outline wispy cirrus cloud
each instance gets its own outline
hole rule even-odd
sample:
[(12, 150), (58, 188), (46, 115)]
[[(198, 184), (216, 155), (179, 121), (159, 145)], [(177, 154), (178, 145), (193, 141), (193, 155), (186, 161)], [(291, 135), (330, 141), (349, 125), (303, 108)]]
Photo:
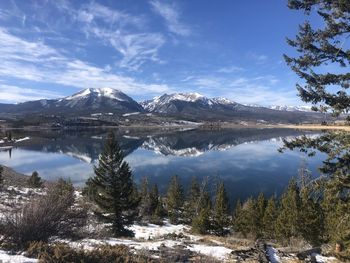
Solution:
[(166, 22), (169, 31), (175, 34), (182, 36), (188, 36), (192, 33), (189, 27), (180, 21), (180, 13), (178, 7), (174, 4), (169, 4), (162, 1), (156, 0), (151, 0), (150, 3), (154, 11), (162, 17)]
[[(14, 35), (0, 27), (0, 57), (2, 61), (0, 64), (0, 75), (4, 78), (11, 78), (20, 80), (24, 80), (42, 83), (50, 83), (59, 84), (70, 87), (84, 88), (89, 87), (101, 87), (106, 86), (118, 89), (132, 95), (142, 95), (146, 93), (155, 95), (164, 92), (168, 92), (172, 89), (167, 85), (142, 83), (130, 77), (123, 76), (113, 73), (107, 67), (100, 67), (76, 58), (63, 54), (58, 50), (42, 42), (37, 42), (29, 41)], [(22, 89), (21, 93), (18, 87), (17, 98), (3, 91), (1, 99), (7, 101), (23, 101), (25, 97), (18, 94), (27, 94), (27, 98), (35, 99), (44, 97), (33, 93), (30, 95), (31, 90)], [(48, 94), (43, 93), (47, 97), (54, 97), (60, 95), (57, 93)]]
[(103, 43), (112, 47), (122, 56), (121, 60), (116, 63), (120, 67), (135, 71), (139, 70), (143, 64), (149, 61), (160, 63), (161, 61), (158, 55), (159, 50), (166, 41), (161, 33), (149, 32), (143, 30), (147, 20), (140, 16), (134, 16), (121, 11), (112, 9), (94, 2), (91, 2), (75, 12), (75, 18), (81, 23), (83, 23), (83, 30), (87, 37), (94, 37), (103, 41)]

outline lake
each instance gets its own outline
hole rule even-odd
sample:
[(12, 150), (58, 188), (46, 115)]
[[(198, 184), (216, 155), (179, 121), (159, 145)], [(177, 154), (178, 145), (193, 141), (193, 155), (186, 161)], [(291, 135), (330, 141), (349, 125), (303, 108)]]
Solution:
[[(255, 196), (262, 192), (269, 196), (281, 193), (286, 186), (291, 177), (296, 176), (305, 155), (298, 152), (287, 151), (283, 153), (276, 151), (283, 145), (282, 138), (291, 138), (305, 134), (316, 135), (316, 132), (310, 132), (285, 129), (226, 129), (214, 131), (204, 130), (186, 130), (182, 131), (160, 130), (125, 130), (116, 130), (117, 137), (125, 156), (125, 160), (129, 163), (137, 183), (143, 177), (148, 177), (150, 183), (157, 183), (161, 192), (165, 192), (170, 179), (174, 174), (178, 175), (186, 189), (194, 176), (200, 181), (207, 177), (211, 192), (215, 191), (215, 185), (218, 180), (223, 180), (227, 189), (230, 200), (234, 202), (237, 198), (244, 199), (250, 196)], [(108, 131), (91, 129), (83, 131), (49, 131), (23, 132), (14, 135), (20, 137), (28, 136), (32, 139), (23, 142), (10, 151), (0, 151), (0, 164), (8, 166), (21, 173), (30, 174), (35, 170), (46, 180), (54, 180), (61, 177), (70, 179), (76, 186), (83, 186), (86, 180), (93, 175), (93, 165), (97, 163), (98, 155), (102, 151), (103, 143)], [(317, 169), (325, 156), (317, 155), (307, 159), (307, 165), (314, 177), (320, 175)]]

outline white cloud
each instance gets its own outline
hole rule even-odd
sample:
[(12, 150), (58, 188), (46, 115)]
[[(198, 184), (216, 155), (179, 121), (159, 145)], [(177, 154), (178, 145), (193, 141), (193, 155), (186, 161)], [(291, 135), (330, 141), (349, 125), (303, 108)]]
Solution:
[(229, 67), (224, 67), (217, 70), (217, 72), (222, 73), (234, 73), (239, 72), (244, 70), (243, 68), (235, 66), (227, 66)]
[(158, 56), (158, 52), (165, 42), (165, 39), (161, 33), (146, 32), (142, 30), (146, 21), (142, 16), (134, 16), (121, 11), (112, 9), (102, 5), (92, 2), (77, 10), (74, 16), (76, 20), (83, 24), (83, 31), (87, 37), (94, 37), (103, 41), (104, 44), (111, 46), (122, 56), (121, 60), (116, 64), (120, 67), (135, 71), (140, 69), (143, 64), (149, 61), (157, 62), (157, 63), (161, 62)]
[(4, 102), (10, 103), (19, 102), (23, 102), (31, 100), (48, 99), (60, 97), (62, 97), (62, 95), (56, 92), (47, 90), (41, 90), (26, 88), (22, 88), (15, 86), (3, 84), (0, 84), (0, 100)]
[[(106, 68), (101, 68), (78, 59), (74, 59), (62, 54), (57, 50), (41, 42), (31, 42), (18, 37), (11, 34), (5, 30), (0, 28), (0, 57), (2, 62), (0, 64), (0, 75), (4, 78), (13, 78), (39, 82), (60, 84), (68, 86), (80, 88), (93, 87), (104, 87), (106, 86), (118, 89), (131, 95), (143, 95), (147, 93), (150, 95), (156, 95), (160, 93), (172, 91), (167, 85), (149, 84), (139, 82), (132, 78), (112, 73)], [(3, 100), (9, 100), (15, 98), (8, 95), (7, 93), (7, 97), (2, 97)]]
[(161, 61), (158, 57), (158, 51), (165, 42), (164, 38), (161, 34), (157, 33), (145, 33), (127, 34), (117, 30), (118, 31), (113, 32), (108, 30), (102, 30), (96, 27), (90, 28), (91, 32), (97, 37), (102, 39), (108, 42), (112, 46), (121, 54), (123, 58), (118, 64), (121, 67), (127, 68), (131, 70), (138, 70), (142, 65), (148, 61), (161, 62)]
[(178, 10), (176, 6), (174, 5), (167, 4), (163, 2), (156, 0), (151, 0), (150, 3), (154, 11), (164, 18), (167, 24), (169, 31), (175, 34), (182, 36), (188, 36), (192, 33), (189, 27), (181, 22), (180, 21), (180, 15)]

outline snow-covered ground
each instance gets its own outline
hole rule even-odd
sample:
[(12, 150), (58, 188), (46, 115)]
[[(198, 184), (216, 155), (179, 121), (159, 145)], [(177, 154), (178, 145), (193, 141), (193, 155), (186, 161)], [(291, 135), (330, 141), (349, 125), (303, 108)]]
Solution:
[(38, 261), (37, 259), (29, 258), (22, 255), (11, 255), (6, 252), (2, 250), (0, 250), (0, 262), (3, 263), (37, 263)]

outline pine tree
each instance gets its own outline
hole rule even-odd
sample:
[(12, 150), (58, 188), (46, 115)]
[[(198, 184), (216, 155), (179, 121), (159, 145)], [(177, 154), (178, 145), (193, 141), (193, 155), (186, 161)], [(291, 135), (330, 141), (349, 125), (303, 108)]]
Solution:
[(227, 195), (224, 184), (223, 182), (220, 182), (217, 187), (216, 195), (215, 195), (214, 216), (214, 225), (216, 233), (221, 236), (225, 234), (225, 228), (228, 227), (229, 223), (228, 212), (229, 214), (229, 203)]
[(192, 223), (192, 231), (195, 233), (201, 234), (203, 235), (208, 234), (211, 228), (210, 215), (211, 213), (210, 208), (211, 207), (207, 206), (200, 209), (199, 214), (195, 217), (193, 218)]
[(236, 205), (235, 215), (234, 216), (233, 229), (238, 232), (242, 233), (245, 236), (249, 235), (247, 234), (257, 235), (258, 228), (257, 219), (258, 221), (257, 214), (257, 208), (256, 201), (251, 197), (246, 200), (242, 206), (238, 205)]
[(350, 235), (350, 196), (349, 192), (342, 191), (342, 185), (340, 182), (331, 180), (327, 182), (325, 186), (324, 197), (321, 204), (324, 212), (325, 220), (324, 219), (327, 240), (333, 242), (342, 244), (349, 245)]
[(4, 176), (3, 173), (4, 175), (4, 170), (3, 166), (0, 166), (0, 192), (3, 188), (4, 184)]
[(261, 237), (263, 235), (264, 229), (263, 218), (265, 213), (266, 205), (266, 199), (263, 193), (260, 193), (258, 197), (256, 206), (257, 220), (257, 233), (258, 237)]
[(184, 208), (184, 192), (177, 175), (173, 176), (169, 185), (167, 193), (167, 209), (170, 221), (173, 223), (177, 223), (181, 221)]
[(140, 213), (143, 218), (147, 218), (152, 215), (151, 209), (151, 205), (149, 189), (148, 180), (145, 176), (141, 181), (140, 190), (140, 202), (139, 207)]
[[(308, 20), (300, 26), (298, 34), (294, 40), (287, 41), (299, 53), (295, 58), (285, 55), (286, 62), (297, 75), (305, 81), (303, 85), (296, 84), (300, 96), (303, 101), (312, 103), (314, 110), (325, 111), (327, 108), (336, 115), (343, 113), (347, 114), (350, 109), (350, 101), (349, 86), (350, 74), (340, 68), (347, 69), (350, 65), (349, 57), (350, 51), (349, 46), (345, 44), (350, 35), (350, 1), (346, 0), (333, 1), (327, 0), (314, 1), (304, 0), (289, 0), (289, 8), (296, 10), (301, 10), (307, 15), (317, 15), (323, 22), (315, 28)], [(285, 142), (285, 148), (292, 149), (298, 149), (311, 155), (315, 154), (316, 150), (328, 156), (319, 170), (328, 177), (324, 185), (322, 205), (325, 213), (325, 224), (328, 237), (330, 241), (343, 241), (349, 239), (350, 225), (349, 211), (350, 201), (348, 195), (350, 188), (350, 132), (326, 132), (317, 138), (304, 137)], [(328, 70), (323, 70), (325, 65)]]
[(300, 232), (299, 231), (299, 224), (300, 220), (299, 220), (301, 204), (299, 189), (296, 181), (293, 177), (289, 183), (287, 189), (282, 196), (279, 209), (279, 214), (277, 218), (276, 225), (276, 233), (280, 239), (288, 239), (292, 237), (298, 237)]
[(97, 194), (97, 188), (95, 184), (93, 182), (93, 178), (89, 177), (85, 184), (85, 186), (82, 190), (82, 195), (86, 197), (87, 199), (88, 200), (94, 202), (94, 198)]
[(207, 180), (204, 180), (202, 184), (196, 205), (194, 207), (195, 211), (196, 211), (194, 216), (192, 220), (192, 231), (199, 234), (205, 234), (209, 233), (212, 228), (211, 219), (210, 220), (211, 214), (211, 206), (212, 208), (211, 199), (207, 189)]
[(322, 240), (322, 236), (324, 232), (324, 221), (323, 212), (319, 203), (315, 202), (310, 196), (311, 192), (309, 187), (304, 187), (301, 191), (301, 205), (300, 214), (299, 221), (300, 219), (299, 225), (301, 234), (305, 240), (309, 241), (312, 245), (319, 245)]
[(30, 176), (28, 180), (28, 184), (29, 186), (34, 188), (38, 188), (42, 187), (43, 182), (42, 182), (41, 178), (38, 173), (37, 171), (34, 171), (31, 176)]
[(132, 235), (133, 233), (129, 230), (126, 227), (132, 224), (137, 214), (136, 209), (138, 202), (134, 184), (129, 166), (123, 159), (123, 154), (115, 138), (114, 133), (109, 133), (102, 153), (99, 158), (98, 166), (94, 167), (95, 176), (92, 178), (91, 183), (96, 189), (96, 193), (93, 199), (96, 204), (99, 208), (99, 210), (94, 212), (104, 221), (111, 224), (111, 230), (115, 236), (121, 236)]
[(189, 191), (189, 195), (188, 193), (189, 198), (188, 202), (186, 206), (186, 213), (188, 216), (188, 218), (191, 222), (192, 220), (192, 219), (198, 216), (199, 210), (198, 203), (200, 198), (201, 190), (199, 185), (198, 182), (195, 177), (193, 177), (191, 183), (191, 185)]
[(277, 214), (276, 201), (274, 196), (273, 196), (268, 200), (267, 205), (264, 213), (263, 220), (263, 227), (264, 231), (263, 233), (264, 237), (271, 239), (275, 238), (275, 227), (277, 216)]
[(154, 184), (151, 190), (149, 195), (150, 197), (150, 213), (153, 215), (155, 215), (156, 210), (159, 205), (160, 201), (159, 191), (158, 188), (157, 184)]

